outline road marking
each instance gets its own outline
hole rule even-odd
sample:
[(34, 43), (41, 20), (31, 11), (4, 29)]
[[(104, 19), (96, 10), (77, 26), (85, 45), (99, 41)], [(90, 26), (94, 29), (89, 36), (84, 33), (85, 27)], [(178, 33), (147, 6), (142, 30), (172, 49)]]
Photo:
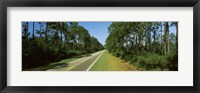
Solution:
[(98, 57), (92, 64), (86, 71), (90, 71), (89, 70), (97, 61), (104, 52), (104, 49), (103, 51), (100, 55), (99, 57), (98, 55)]
[(75, 67), (73, 66), (71, 66), (71, 67), (66, 70), (69, 70), (73, 68)]
[(67, 69), (68, 70), (70, 70), (80, 65), (82, 65), (80, 64), (85, 62), (87, 62), (85, 61), (91, 58), (92, 57), (82, 57), (84, 58), (80, 58), (80, 61), (82, 62), (79, 62), (79, 64), (75, 64), (75, 66), (73, 66)]

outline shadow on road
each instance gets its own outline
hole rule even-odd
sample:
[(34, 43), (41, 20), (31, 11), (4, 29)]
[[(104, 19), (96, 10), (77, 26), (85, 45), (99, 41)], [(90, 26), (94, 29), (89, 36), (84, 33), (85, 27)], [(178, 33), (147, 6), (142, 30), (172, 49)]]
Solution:
[(52, 67), (52, 68), (49, 68), (52, 69), (53, 68), (54, 69), (55, 69), (63, 67), (68, 67), (69, 63), (59, 63), (61, 64), (56, 64), (53, 66)]
[(84, 55), (77, 56), (74, 58), (78, 58), (87, 57), (91, 56), (91, 54), (86, 54)]
[[(64, 67), (69, 67), (69, 64), (71, 63), (63, 62), (65, 63), (58, 62), (54, 62), (56, 63), (51, 63), (47, 65), (41, 66), (36, 68), (25, 70), (28, 71), (45, 71), (51, 69), (56, 69)], [(91, 54), (85, 54), (83, 55), (73, 57), (75, 58), (80, 58), (92, 56)], [(60, 59), (60, 61), (61, 61), (61, 60)]]
[[(68, 67), (69, 63), (54, 63), (54, 64), (49, 64), (50, 65), (42, 66), (42, 67), (39, 67), (34, 69), (31, 69), (31, 71), (45, 71), (49, 69), (56, 69), (56, 68), (60, 68), (60, 67)], [(30, 71), (30, 70), (29, 71)]]

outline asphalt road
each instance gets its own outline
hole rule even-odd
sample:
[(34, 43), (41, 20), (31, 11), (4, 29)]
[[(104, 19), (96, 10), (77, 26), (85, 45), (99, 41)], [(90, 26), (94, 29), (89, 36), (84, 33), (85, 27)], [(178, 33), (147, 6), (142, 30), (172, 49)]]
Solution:
[(99, 51), (95, 53), (85, 56), (79, 59), (75, 60), (71, 62), (69, 62), (66, 64), (56, 67), (52, 69), (47, 70), (50, 71), (88, 71), (92, 66), (98, 59), (104, 51), (104, 50), (100, 51)]

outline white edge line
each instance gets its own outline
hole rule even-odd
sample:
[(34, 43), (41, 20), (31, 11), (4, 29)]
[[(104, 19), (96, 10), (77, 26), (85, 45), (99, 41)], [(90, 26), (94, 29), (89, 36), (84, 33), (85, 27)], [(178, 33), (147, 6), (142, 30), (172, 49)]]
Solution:
[(98, 57), (92, 64), (93, 65), (89, 65), (91, 66), (85, 71), (89, 71), (92, 66), (94, 65), (104, 52), (104, 49), (103, 51)]

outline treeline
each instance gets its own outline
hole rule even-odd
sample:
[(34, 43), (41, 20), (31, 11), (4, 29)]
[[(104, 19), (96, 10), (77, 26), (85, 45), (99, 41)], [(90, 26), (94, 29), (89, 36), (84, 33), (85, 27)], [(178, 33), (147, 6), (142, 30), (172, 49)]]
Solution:
[(98, 51), (104, 49), (104, 46), (94, 37), (89, 34), (88, 30), (81, 26), (76, 22), (22, 22), (22, 69), (25, 69), (39, 66), (47, 64), (51, 62), (59, 61), (60, 60), (66, 58), (68, 58), (81, 55)]
[[(106, 40), (106, 49), (110, 52), (115, 56), (119, 57), (124, 60), (133, 64), (139, 69), (137, 70), (171, 70), (175, 71), (178, 70), (178, 38), (177, 40), (178, 34), (178, 23), (176, 22), (113, 22), (108, 28), (109, 32), (109, 35)], [(175, 28), (176, 31), (172, 33), (169, 29), (171, 27)]]

